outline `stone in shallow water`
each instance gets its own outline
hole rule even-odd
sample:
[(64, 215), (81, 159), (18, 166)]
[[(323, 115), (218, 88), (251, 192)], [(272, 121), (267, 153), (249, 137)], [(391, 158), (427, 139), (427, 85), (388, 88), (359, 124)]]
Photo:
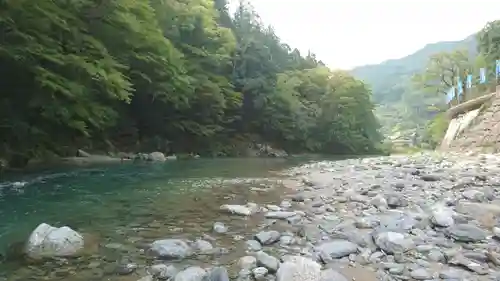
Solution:
[(335, 259), (337, 258), (341, 258), (357, 252), (357, 245), (349, 241), (345, 240), (332, 240), (334, 241), (327, 242), (315, 247), (315, 252), (320, 252), (330, 257)]
[(226, 205), (228, 204), (220, 206), (220, 210), (221, 210), (228, 213), (233, 214), (244, 216), (249, 216), (252, 214), (252, 210), (249, 207), (241, 205)]
[(225, 233), (229, 230), (228, 229), (223, 223), (219, 222), (215, 222), (213, 226), (214, 233), (215, 232), (221, 234)]
[(179, 239), (165, 239), (163, 240), (157, 240), (152, 243), (150, 248), (152, 252), (161, 258), (168, 259), (182, 259), (192, 255), (193, 254), (193, 250), (186, 241)]
[(25, 252), (29, 257), (34, 259), (48, 257), (58, 257), (73, 256), (83, 249), (84, 245), (84, 237), (69, 227), (65, 226), (58, 228), (49, 225), (45, 223), (42, 223), (32, 232), (26, 244)]

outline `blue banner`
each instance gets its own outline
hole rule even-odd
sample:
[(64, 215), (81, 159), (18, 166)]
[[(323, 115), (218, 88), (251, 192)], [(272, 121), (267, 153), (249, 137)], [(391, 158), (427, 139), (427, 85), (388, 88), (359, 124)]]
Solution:
[(496, 72), (495, 70), (496, 74), (496, 75), (497, 80), (500, 74), (500, 60), (496, 60)]
[(453, 87), (449, 89), (446, 96), (446, 102), (447, 104), (451, 102), (451, 100), (453, 100), (455, 96), (455, 88)]
[(479, 83), (482, 84), (486, 83), (486, 69), (484, 68), (480, 68), (480, 78)]
[(467, 76), (466, 82), (466, 86), (468, 89), (472, 88), (472, 75), (470, 74), (468, 75)]
[(457, 77), (457, 92), (458, 96), (461, 96), (463, 92), (463, 87), (462, 82), (460, 77)]

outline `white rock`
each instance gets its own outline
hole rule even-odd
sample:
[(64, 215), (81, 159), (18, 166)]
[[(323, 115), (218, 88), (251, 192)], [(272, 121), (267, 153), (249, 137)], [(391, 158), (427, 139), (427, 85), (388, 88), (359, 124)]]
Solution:
[(49, 225), (45, 223), (42, 223), (33, 231), (28, 240), (26, 245), (25, 252), (29, 257), (35, 259), (47, 257), (56, 257), (75, 256), (84, 246), (84, 239), (82, 235), (66, 226), (58, 228)]
[(160, 152), (153, 152), (148, 155), (148, 159), (149, 161), (162, 162), (166, 161), (166, 158), (164, 154)]
[(231, 205), (225, 204), (227, 205), (222, 205), (220, 208), (220, 210), (225, 211), (229, 213), (244, 216), (249, 216), (253, 213), (252, 212), (248, 207), (241, 205)]
[(316, 262), (308, 258), (300, 256), (289, 256), (284, 263), (280, 265), (277, 274), (277, 281), (318, 281), (322, 278), (321, 270), (321, 266)]

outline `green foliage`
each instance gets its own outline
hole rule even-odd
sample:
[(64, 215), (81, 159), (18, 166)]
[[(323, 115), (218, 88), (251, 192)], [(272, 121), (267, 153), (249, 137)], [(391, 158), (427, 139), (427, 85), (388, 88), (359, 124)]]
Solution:
[[(477, 53), (476, 48), (478, 44), (474, 35), (460, 41), (441, 42), (429, 44), (415, 53), (400, 59), (390, 60), (380, 64), (363, 66), (355, 68), (351, 72), (355, 77), (362, 80), (372, 88), (374, 100), (377, 104), (376, 113), (383, 127), (383, 133), (387, 135), (391, 135), (395, 132), (394, 128), (398, 127), (397, 131), (412, 130), (419, 130), (423, 129), (427, 121), (431, 119), (436, 115), (437, 109), (444, 107), (444, 97), (442, 93), (438, 94), (430, 94), (430, 88), (425, 88), (415, 85), (414, 80), (414, 76), (423, 72), (428, 65), (429, 59), (437, 54), (452, 52), (458, 49), (463, 52), (467, 53), (467, 57), (474, 57)], [(434, 85), (436, 88), (438, 84), (432, 84), (428, 86)]]
[(83, 0), (74, 3), (60, 0), (40, 0), (35, 3), (25, 0), (6, 0), (0, 11), (0, 59), (2, 70), (0, 105), (0, 156), (20, 162), (48, 151), (65, 154), (77, 147), (84, 147), (130, 151), (142, 149), (181, 153), (236, 154), (247, 144), (258, 141), (295, 151), (311, 151), (335, 153), (362, 153), (375, 151), (381, 139), (373, 112), (370, 89), (346, 73), (329, 71), (312, 53), (305, 56), (280, 41), (272, 29), (261, 24), (251, 6), (242, 1), (233, 17), (229, 16), (225, 0), (111, 0), (107, 1)]
[(435, 117), (427, 123), (425, 132), (424, 137), (424, 142), (428, 144), (433, 148), (437, 147), (442, 141), (447, 130), (449, 124), (449, 120), (444, 112), (442, 112)]

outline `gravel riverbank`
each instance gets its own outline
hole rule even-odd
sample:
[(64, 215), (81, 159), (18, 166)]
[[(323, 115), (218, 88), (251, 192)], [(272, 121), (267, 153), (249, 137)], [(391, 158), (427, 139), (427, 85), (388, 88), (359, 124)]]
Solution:
[[(265, 280), (269, 281), (422, 280), (500, 280), (500, 156), (488, 155), (473, 156), (455, 155), (421, 154), (410, 156), (395, 156), (312, 163), (283, 172), (285, 178), (280, 180), (285, 189), (282, 198), (272, 204), (260, 202), (233, 202), (229, 196), (225, 205), (220, 206), (220, 221), (213, 221), (213, 228), (199, 234), (197, 239), (185, 239), (177, 237), (166, 237), (142, 246), (144, 256), (151, 257), (146, 264), (120, 263), (116, 272), (121, 279), (99, 279), (103, 280), (146, 281), (159, 280), (192, 281)], [(236, 247), (227, 249), (217, 247), (231, 232), (233, 219), (259, 225), (253, 232), (231, 237)], [(184, 262), (201, 257), (208, 261), (204, 266)], [(266, 192), (266, 184), (254, 187), (256, 192)], [(219, 257), (228, 255), (235, 257), (230, 261)]]

